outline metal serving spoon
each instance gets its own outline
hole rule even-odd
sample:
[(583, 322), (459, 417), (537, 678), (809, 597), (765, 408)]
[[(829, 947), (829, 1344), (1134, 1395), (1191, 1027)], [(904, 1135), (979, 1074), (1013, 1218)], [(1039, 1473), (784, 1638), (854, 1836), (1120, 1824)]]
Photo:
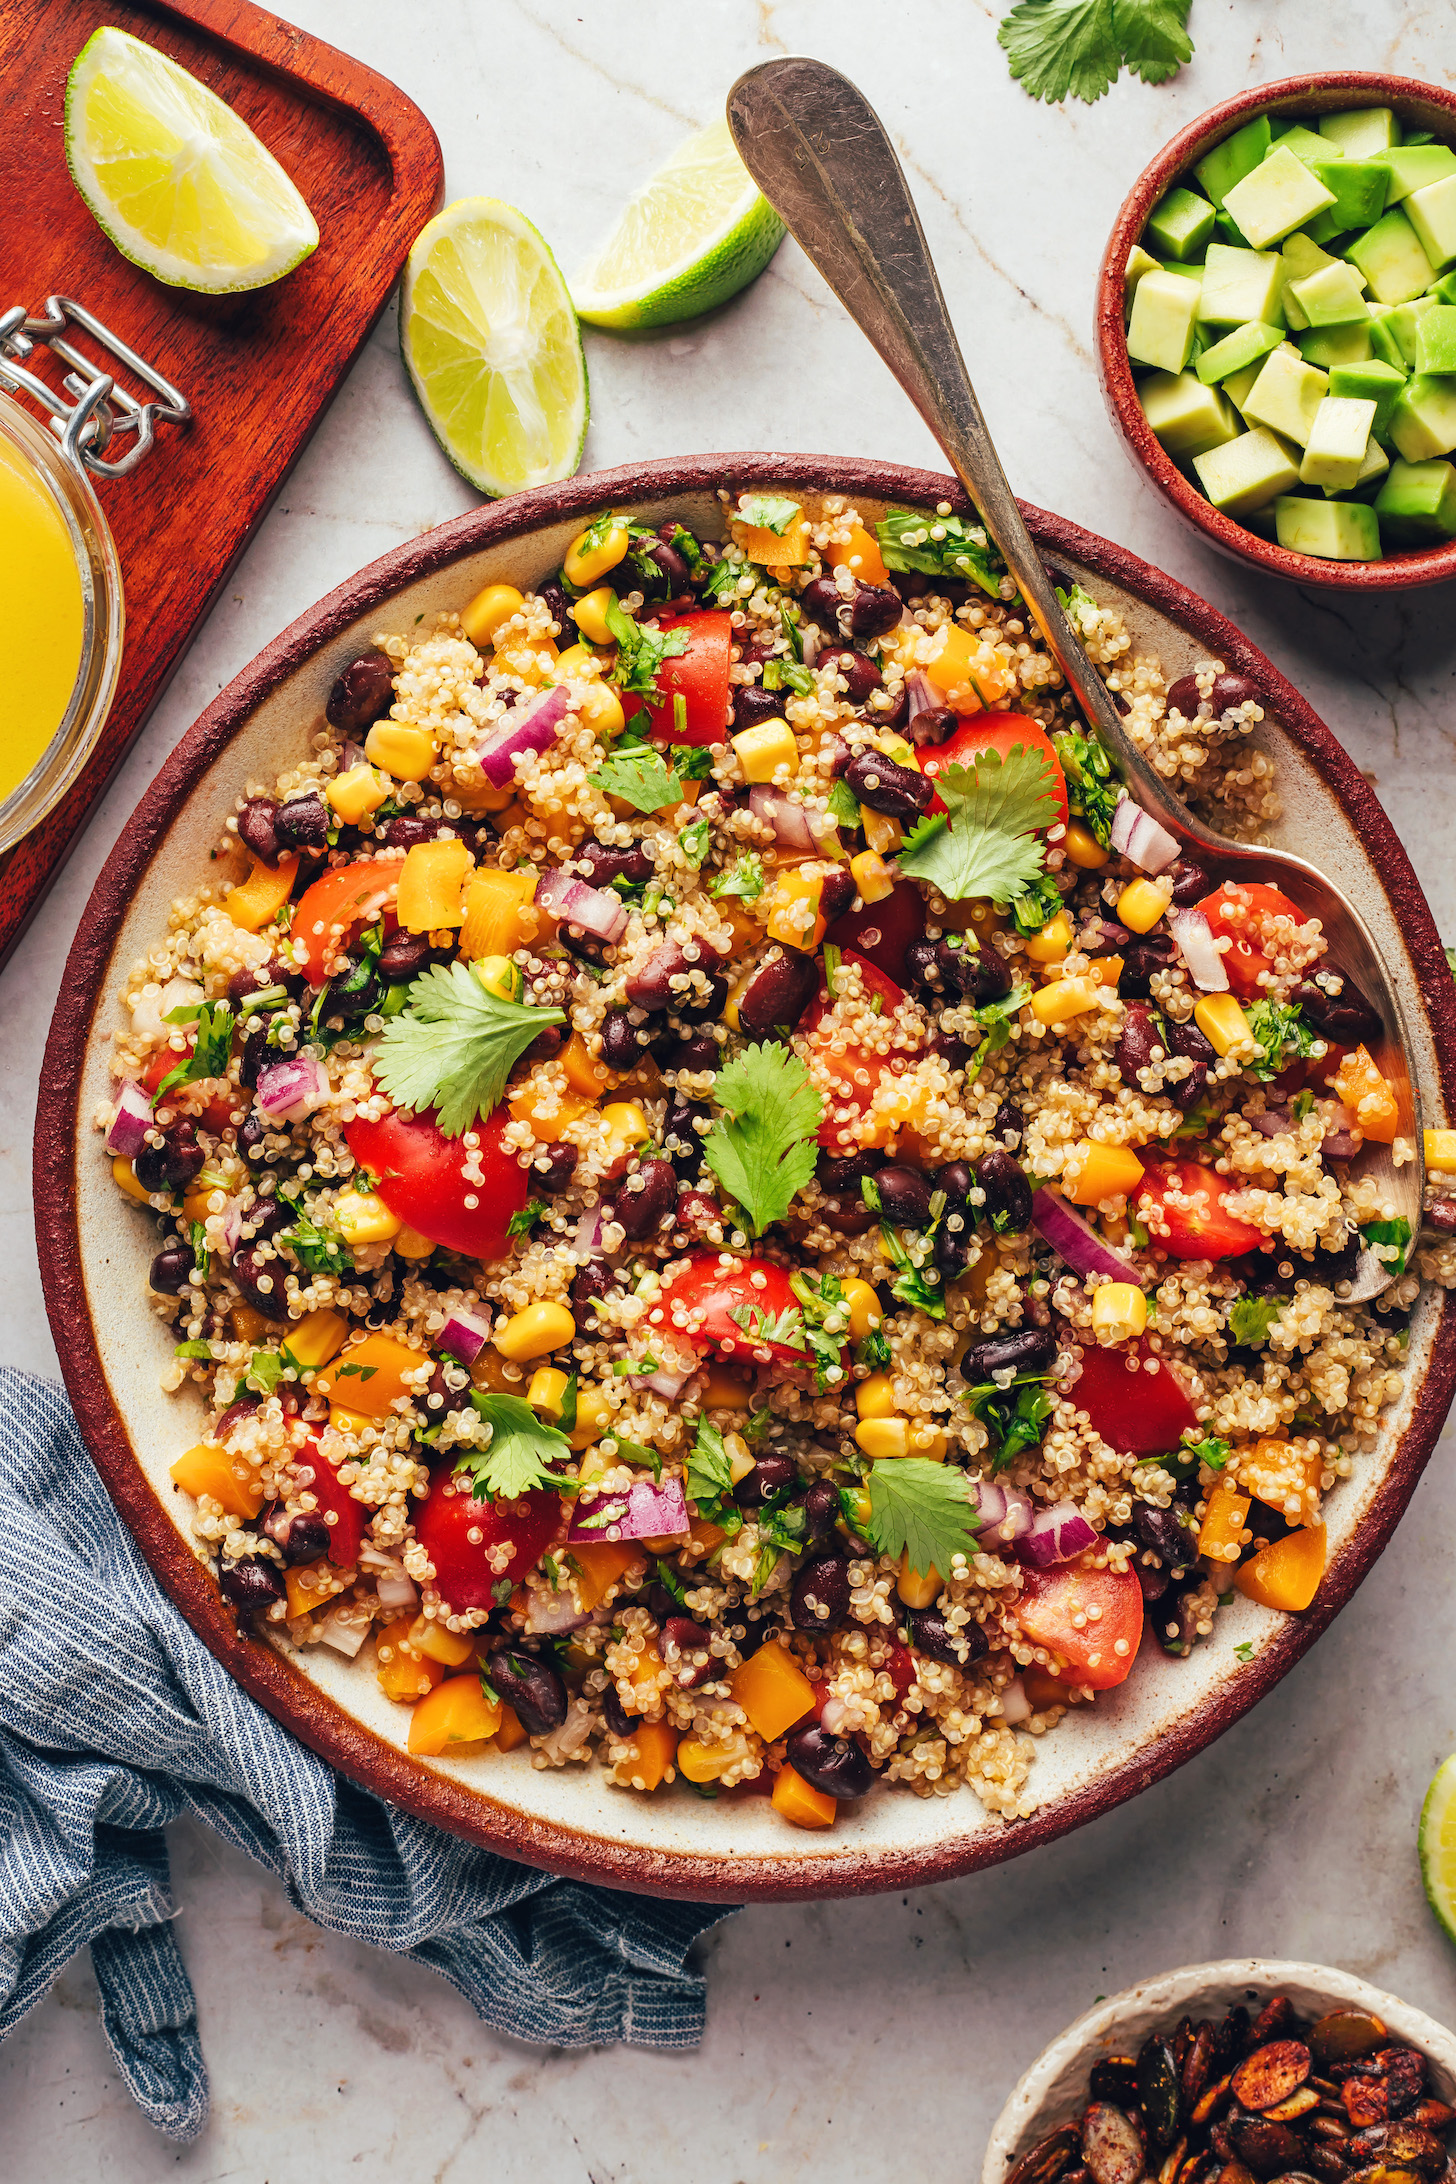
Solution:
[[(1110, 694), (1069, 623), (1023, 521), (974, 393), (905, 176), (883, 125), (861, 92), (839, 72), (814, 59), (787, 56), (746, 71), (730, 92), (726, 113), (738, 151), (757, 184), (897, 379), (937, 439), (993, 539), (1088, 722), (1114, 755), (1135, 800), (1217, 878), (1289, 879), (1292, 898), (1322, 921), (1333, 967), (1350, 975), (1380, 1013), (1384, 1030), (1377, 1056), (1398, 1097), (1401, 1135), (1415, 1147), (1415, 1158), (1396, 1169), (1389, 1147), (1370, 1144), (1359, 1171), (1380, 1177), (1384, 1200), (1418, 1230), (1423, 1192), (1419, 1104), (1398, 997), (1365, 923), (1345, 895), (1311, 864), (1290, 852), (1253, 848), (1217, 834), (1191, 815), (1128, 737)], [(1394, 1271), (1366, 1248), (1351, 1286), (1350, 1301), (1367, 1301), (1388, 1286)]]

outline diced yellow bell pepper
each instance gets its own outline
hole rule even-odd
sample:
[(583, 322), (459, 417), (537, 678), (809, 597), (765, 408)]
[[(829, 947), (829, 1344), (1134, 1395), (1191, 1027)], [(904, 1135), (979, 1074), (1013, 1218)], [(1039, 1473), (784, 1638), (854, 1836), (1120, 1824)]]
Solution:
[(399, 923), (404, 930), (416, 934), (463, 925), (465, 911), (461, 893), (474, 865), (466, 843), (452, 837), (416, 844), (407, 851), (400, 873), (396, 906)]
[(770, 901), (767, 932), (769, 938), (783, 946), (810, 952), (817, 948), (826, 930), (826, 922), (820, 911), (823, 883), (823, 874), (791, 869), (779, 872)]
[(541, 915), (531, 906), (538, 880), (535, 872), (489, 868), (475, 871), (466, 884), (463, 900), (463, 921), (460, 934), (460, 954), (470, 961), (497, 955), (510, 955), (535, 939)]
[(1067, 911), (1062, 909), (1038, 932), (1027, 937), (1024, 944), (1027, 955), (1033, 962), (1046, 963), (1063, 960), (1070, 951), (1074, 936), (1072, 921)]
[(1354, 1113), (1357, 1125), (1365, 1137), (1380, 1143), (1393, 1143), (1398, 1124), (1398, 1104), (1393, 1090), (1363, 1043), (1344, 1057), (1332, 1082), (1337, 1095)]
[(439, 1663), (423, 1658), (413, 1648), (405, 1649), (413, 1617), (405, 1614), (377, 1633), (377, 1679), (386, 1696), (397, 1703), (414, 1704), (442, 1681), (445, 1672)]
[(423, 729), (387, 720), (374, 722), (367, 735), (364, 747), (366, 759), (396, 780), (413, 782), (425, 779), (436, 762), (438, 747), (433, 737)]
[(1242, 1535), (1250, 1511), (1251, 1497), (1229, 1482), (1221, 1479), (1209, 1490), (1198, 1540), (1198, 1553), (1214, 1561), (1233, 1563), (1238, 1561), (1242, 1543)]
[(863, 904), (869, 905), (887, 898), (893, 891), (895, 876), (879, 854), (872, 849), (867, 849), (850, 859), (850, 871)]
[(1268, 1607), (1296, 1613), (1311, 1605), (1325, 1570), (1327, 1554), (1327, 1536), (1324, 1524), (1314, 1524), (1295, 1530), (1260, 1550), (1235, 1573), (1234, 1585), (1242, 1594)]
[(566, 1391), (570, 1383), (569, 1376), (558, 1368), (541, 1366), (532, 1376), (527, 1392), (527, 1401), (531, 1408), (554, 1420), (559, 1416)]
[(344, 1240), (351, 1246), (387, 1241), (399, 1236), (403, 1226), (399, 1217), (376, 1194), (347, 1190), (339, 1194), (334, 1206), (334, 1219)]
[(248, 878), (229, 892), (223, 906), (233, 923), (243, 929), (256, 934), (273, 921), (289, 898), (298, 864), (297, 854), (290, 854), (279, 859), (276, 867), (270, 867), (255, 857)]
[(135, 1174), (132, 1160), (119, 1154), (112, 1159), (112, 1178), (123, 1192), (142, 1205), (150, 1206), (150, 1195)]
[(1068, 860), (1079, 869), (1088, 870), (1101, 869), (1109, 860), (1109, 851), (1100, 844), (1094, 834), (1079, 820), (1073, 819), (1068, 822), (1064, 844)]
[(1091, 1316), (1093, 1332), (1101, 1344), (1112, 1345), (1140, 1336), (1146, 1330), (1147, 1318), (1146, 1300), (1142, 1291), (1132, 1283), (1110, 1282), (1098, 1288), (1094, 1296)]
[(1147, 878), (1137, 878), (1122, 889), (1117, 901), (1116, 916), (1119, 922), (1138, 934), (1149, 933), (1162, 919), (1171, 900), (1171, 889)]
[(476, 1641), (474, 1633), (454, 1633), (436, 1619), (421, 1615), (415, 1618), (408, 1632), (409, 1643), (416, 1651), (448, 1668), (461, 1666), (472, 1657)]
[(598, 519), (574, 540), (563, 558), (563, 572), (569, 584), (576, 590), (587, 591), (625, 558), (630, 542), (628, 526), (624, 520), (616, 519), (604, 524)]
[(798, 1827), (816, 1829), (833, 1825), (837, 1812), (837, 1803), (834, 1798), (813, 1787), (791, 1766), (785, 1762), (775, 1779), (771, 1802), (781, 1817)]
[(1053, 1026), (1070, 1020), (1096, 1006), (1103, 988), (1088, 978), (1064, 978), (1042, 986), (1032, 997), (1029, 1005), (1033, 1016), (1044, 1025)]
[(511, 1362), (523, 1363), (561, 1348), (574, 1339), (577, 1331), (575, 1319), (566, 1307), (557, 1303), (540, 1302), (525, 1307), (497, 1326), (493, 1338), (496, 1349)]
[(863, 805), (860, 812), (861, 827), (871, 852), (881, 857), (893, 852), (902, 846), (904, 837), (901, 822), (888, 815), (877, 812)]
[(223, 1210), (222, 1205), (215, 1206), (210, 1202), (216, 1194), (226, 1199), (228, 1187), (226, 1178), (215, 1171), (204, 1169), (195, 1179), (184, 1194), (183, 1210), (188, 1222), (203, 1223), (211, 1213)]
[(1220, 1055), (1224, 1055), (1253, 1036), (1249, 1022), (1237, 998), (1231, 992), (1203, 995), (1194, 1006), (1194, 1022)]
[(269, 1322), (264, 1315), (253, 1307), (239, 1303), (230, 1309), (227, 1316), (229, 1328), (235, 1340), (253, 1345), (260, 1343), (268, 1333), (276, 1330), (276, 1323)]
[(741, 1707), (751, 1726), (767, 1742), (774, 1742), (813, 1706), (814, 1688), (781, 1641), (771, 1639), (733, 1672), (730, 1685), (733, 1699)]
[(460, 616), (462, 631), (471, 644), (482, 651), (493, 642), (497, 632), (512, 616), (521, 611), (525, 603), (522, 593), (513, 586), (503, 583), (493, 583), (487, 585), (473, 597)]
[(874, 536), (861, 525), (853, 525), (845, 541), (832, 545), (827, 557), (829, 567), (848, 566), (853, 576), (860, 583), (884, 586), (889, 581), (880, 548)]
[(1440, 1173), (1456, 1173), (1456, 1129), (1427, 1128), (1423, 1131), (1425, 1164), (1427, 1168)]
[(263, 1492), (251, 1480), (247, 1467), (216, 1444), (197, 1444), (172, 1463), (170, 1474), (172, 1481), (196, 1499), (206, 1495), (217, 1501), (228, 1514), (248, 1519), (256, 1517), (263, 1505)]
[(436, 1756), (453, 1746), (473, 1744), (495, 1736), (501, 1725), (503, 1709), (501, 1701), (487, 1699), (478, 1674), (446, 1678), (415, 1707), (409, 1726), (407, 1748), (413, 1755)]
[(798, 749), (793, 732), (786, 720), (775, 716), (730, 736), (746, 781), (752, 784), (770, 783), (778, 773), (796, 774), (798, 765)]
[(382, 1332), (371, 1332), (317, 1376), (313, 1384), (315, 1394), (337, 1399), (357, 1414), (377, 1421), (391, 1415), (393, 1402), (405, 1395), (421, 1396), (424, 1383), (414, 1377), (407, 1386), (404, 1375), (417, 1376), (423, 1366), (427, 1383), (432, 1365), (428, 1354)]
[(338, 816), (347, 824), (355, 825), (385, 802), (391, 792), (389, 785), (371, 764), (360, 762), (329, 782), (325, 792), (326, 800)]
[(349, 1334), (349, 1321), (341, 1314), (326, 1307), (313, 1311), (289, 1329), (285, 1344), (292, 1361), (300, 1370), (317, 1370), (339, 1351)]
[(1074, 1149), (1060, 1184), (1063, 1195), (1073, 1203), (1084, 1206), (1096, 1206), (1108, 1199), (1129, 1195), (1141, 1181), (1144, 1172), (1143, 1165), (1128, 1148), (1100, 1144), (1090, 1140), (1081, 1140)]

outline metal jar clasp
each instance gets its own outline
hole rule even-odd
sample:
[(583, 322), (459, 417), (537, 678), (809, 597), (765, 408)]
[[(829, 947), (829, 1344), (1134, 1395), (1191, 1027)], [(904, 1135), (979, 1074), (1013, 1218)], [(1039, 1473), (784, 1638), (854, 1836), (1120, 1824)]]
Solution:
[[(193, 415), (186, 397), (90, 311), (73, 299), (53, 294), (46, 299), (45, 316), (29, 316), (18, 304), (0, 314), (0, 386), (15, 394), (26, 393), (44, 408), (70, 462), (94, 474), (113, 478), (128, 474), (152, 446), (157, 422), (183, 424)], [(78, 348), (68, 334), (73, 326), (84, 330), (112, 360), (125, 365), (158, 399), (140, 402), (115, 381), (114, 375)], [(68, 404), (54, 387), (24, 364), (39, 343), (47, 347), (69, 368), (61, 385), (74, 402)], [(115, 460), (104, 459), (113, 434), (133, 436), (131, 446)]]

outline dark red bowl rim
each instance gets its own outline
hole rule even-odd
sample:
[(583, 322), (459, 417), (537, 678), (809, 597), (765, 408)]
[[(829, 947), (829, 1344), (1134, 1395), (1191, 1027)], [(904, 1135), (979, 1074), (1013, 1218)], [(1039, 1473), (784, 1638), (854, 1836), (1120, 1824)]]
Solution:
[(1213, 146), (1259, 112), (1281, 113), (1294, 109), (1334, 110), (1344, 104), (1392, 106), (1403, 119), (1456, 139), (1456, 90), (1377, 72), (1329, 72), (1251, 88), (1209, 109), (1166, 144), (1138, 177), (1117, 215), (1099, 272), (1095, 324), (1099, 374), (1107, 409), (1132, 460), (1176, 509), (1224, 553), (1293, 582), (1327, 588), (1384, 592), (1427, 585), (1456, 577), (1456, 542), (1392, 555), (1373, 562), (1334, 562), (1281, 548), (1217, 511), (1183, 476), (1149, 428), (1139, 402), (1125, 341), (1124, 280), (1129, 251), (1140, 241), (1149, 212), (1164, 192)]
[[(981, 1827), (960, 1842), (913, 1850), (847, 1852), (831, 1861), (784, 1852), (747, 1861), (649, 1851), (532, 1819), (458, 1787), (364, 1730), (265, 1643), (238, 1633), (233, 1616), (144, 1477), (103, 1371), (82, 1270), (76, 1187), (77, 1149), (91, 1137), (78, 1116), (82, 1068), (108, 960), (127, 907), (156, 848), (203, 772), (280, 679), (409, 582), (559, 518), (584, 517), (606, 504), (735, 485), (860, 494), (971, 513), (960, 487), (949, 477), (869, 460), (758, 452), (667, 459), (605, 471), (480, 507), (386, 553), (294, 622), (216, 697), (165, 762), (111, 851), (79, 923), (46, 1046), (33, 1156), (37, 1239), (46, 1304), (67, 1387), (88, 1449), (159, 1581), (204, 1642), (241, 1685), (327, 1762), (374, 1794), (491, 1849), (555, 1872), (642, 1893), (725, 1902), (830, 1897), (934, 1883), (1017, 1856), (1099, 1816), (1190, 1759), (1252, 1707), (1298, 1660), (1348, 1600), (1390, 1538), (1434, 1446), (1456, 1385), (1456, 1297), (1447, 1296), (1429, 1369), (1406, 1433), (1358, 1535), (1335, 1556), (1315, 1604), (1157, 1743), (1030, 1819)], [(1232, 624), (1184, 587), (1120, 548), (1029, 505), (1023, 512), (1041, 549), (1080, 561), (1174, 619), (1232, 669), (1252, 677), (1294, 743), (1336, 792), (1366, 844), (1427, 993), (1446, 995), (1450, 975), (1427, 902), (1387, 814), (1336, 738), (1283, 676)], [(1430, 1010), (1445, 1101), (1456, 1105), (1456, 1010)]]

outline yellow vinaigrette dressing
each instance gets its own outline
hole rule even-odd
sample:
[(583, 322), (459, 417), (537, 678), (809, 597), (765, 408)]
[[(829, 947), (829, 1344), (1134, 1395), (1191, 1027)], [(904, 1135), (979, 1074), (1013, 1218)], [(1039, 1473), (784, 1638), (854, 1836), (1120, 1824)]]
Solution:
[(84, 608), (81, 576), (71, 535), (55, 499), (25, 454), (0, 434), (0, 656), (5, 662), (5, 707), (0, 722), (0, 800), (9, 795), (33, 769), (60, 728), (75, 688), (82, 658)]

